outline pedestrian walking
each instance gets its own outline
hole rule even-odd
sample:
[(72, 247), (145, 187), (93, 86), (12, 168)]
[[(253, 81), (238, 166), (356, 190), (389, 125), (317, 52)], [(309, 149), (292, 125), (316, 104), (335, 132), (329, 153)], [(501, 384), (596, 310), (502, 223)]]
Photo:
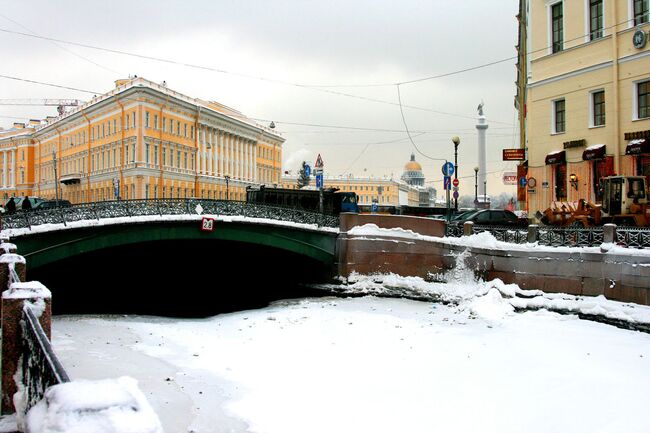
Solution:
[(7, 203), (6, 206), (6, 210), (8, 214), (11, 214), (15, 212), (16, 210), (16, 204), (14, 198), (15, 197), (11, 197)]
[(22, 208), (24, 211), (28, 211), (32, 209), (32, 206), (30, 200), (28, 196), (25, 196), (22, 203)]

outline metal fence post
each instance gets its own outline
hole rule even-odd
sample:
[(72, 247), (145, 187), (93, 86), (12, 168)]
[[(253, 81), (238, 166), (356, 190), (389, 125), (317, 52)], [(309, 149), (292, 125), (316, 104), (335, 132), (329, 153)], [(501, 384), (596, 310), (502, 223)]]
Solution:
[(463, 225), (463, 236), (469, 236), (473, 234), (473, 227), (474, 223), (471, 221), (465, 221)]
[(538, 241), (539, 226), (535, 224), (532, 224), (528, 226), (527, 240), (528, 243), (534, 243)]
[(614, 224), (608, 223), (603, 226), (603, 243), (615, 243), (616, 241), (616, 227), (618, 227)]

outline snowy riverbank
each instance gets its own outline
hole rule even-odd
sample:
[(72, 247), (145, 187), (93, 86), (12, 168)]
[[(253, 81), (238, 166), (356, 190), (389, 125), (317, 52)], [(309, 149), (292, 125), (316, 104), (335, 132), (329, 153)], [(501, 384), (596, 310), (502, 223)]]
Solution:
[[(367, 296), (352, 298), (329, 297), (279, 302), (262, 309), (191, 320), (144, 317), (55, 317), (53, 338), (55, 347), (73, 377), (95, 378), (116, 377), (127, 373), (137, 379), (168, 432), (366, 432), (549, 432), (643, 432), (646, 426), (644, 395), (650, 383), (650, 336), (543, 310), (515, 313), (516, 303), (533, 300), (516, 296), (518, 288), (497, 283), (477, 283), (461, 272), (447, 284), (391, 276), (359, 278), (348, 287), (354, 294), (383, 292), (399, 286), (422, 293), (435, 293), (448, 304)], [(646, 320), (648, 308), (591, 298), (604, 310), (626, 315), (635, 320)], [(587, 300), (575, 299), (570, 302), (587, 306)]]

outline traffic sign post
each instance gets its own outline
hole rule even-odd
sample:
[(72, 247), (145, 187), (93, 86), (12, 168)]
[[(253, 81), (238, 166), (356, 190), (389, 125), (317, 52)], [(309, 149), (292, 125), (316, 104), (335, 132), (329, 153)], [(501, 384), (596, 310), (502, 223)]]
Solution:
[(447, 190), (451, 190), (451, 186), (452, 182), (451, 183), (451, 178), (449, 175), (445, 175), (444, 178), (444, 189)]
[(315, 177), (316, 177), (316, 186), (318, 189), (322, 189), (323, 187), (323, 174), (321, 173), (317, 173)]
[(453, 197), (455, 200), (458, 199), (459, 195), (459, 192), (456, 190), (454, 190), (453, 195)]
[(454, 184), (452, 185), (456, 188), (458, 188), (459, 184), (459, 180), (456, 178), (455, 178), (452, 183)]
[(527, 184), (527, 180), (525, 176), (521, 176), (519, 179), (519, 185), (521, 188), (525, 188)]
[(322, 215), (324, 211), (323, 200), (324, 202), (323, 193), (323, 181), (324, 163), (322, 158), (320, 154), (318, 154), (317, 159), (314, 165), (316, 177), (316, 186), (319, 191), (319, 211)]
[(304, 168), (305, 170), (305, 175), (308, 177), (310, 177), (311, 173), (311, 168), (307, 163)]
[(454, 164), (451, 162), (446, 162), (442, 167), (442, 172), (444, 176), (448, 177), (453, 175), (455, 171)]

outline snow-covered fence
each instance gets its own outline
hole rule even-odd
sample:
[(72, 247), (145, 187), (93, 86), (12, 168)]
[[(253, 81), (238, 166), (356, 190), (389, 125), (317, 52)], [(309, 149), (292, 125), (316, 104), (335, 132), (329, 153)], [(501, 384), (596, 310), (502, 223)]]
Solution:
[(21, 322), (22, 336), (22, 400), (23, 406), (21, 410), (25, 413), (43, 399), (45, 391), (51, 386), (71, 381), (67, 373), (54, 352), (49, 339), (39, 321), (38, 313), (31, 304), (25, 303)]
[(466, 227), (449, 225), (447, 227), (446, 236), (457, 237), (485, 232), (489, 232), (499, 241), (521, 244), (536, 242), (540, 245), (556, 247), (560, 246), (575, 247), (588, 247), (599, 246), (604, 243), (611, 243), (630, 248), (650, 248), (650, 229), (645, 228), (621, 227), (611, 224), (599, 227), (580, 228), (572, 227), (552, 227), (540, 226), (531, 224), (526, 228), (522, 228), (507, 226), (500, 226), (478, 225), (473, 224)]
[(240, 216), (270, 219), (317, 225), (328, 227), (339, 227), (339, 216), (321, 214), (316, 212), (279, 206), (235, 201), (199, 199), (143, 199), (135, 200), (106, 201), (80, 204), (71, 206), (44, 210), (21, 211), (2, 217), (2, 230), (24, 228), (45, 224), (65, 224), (70, 222), (108, 218), (160, 215), (195, 215), (199, 213), (215, 215)]

